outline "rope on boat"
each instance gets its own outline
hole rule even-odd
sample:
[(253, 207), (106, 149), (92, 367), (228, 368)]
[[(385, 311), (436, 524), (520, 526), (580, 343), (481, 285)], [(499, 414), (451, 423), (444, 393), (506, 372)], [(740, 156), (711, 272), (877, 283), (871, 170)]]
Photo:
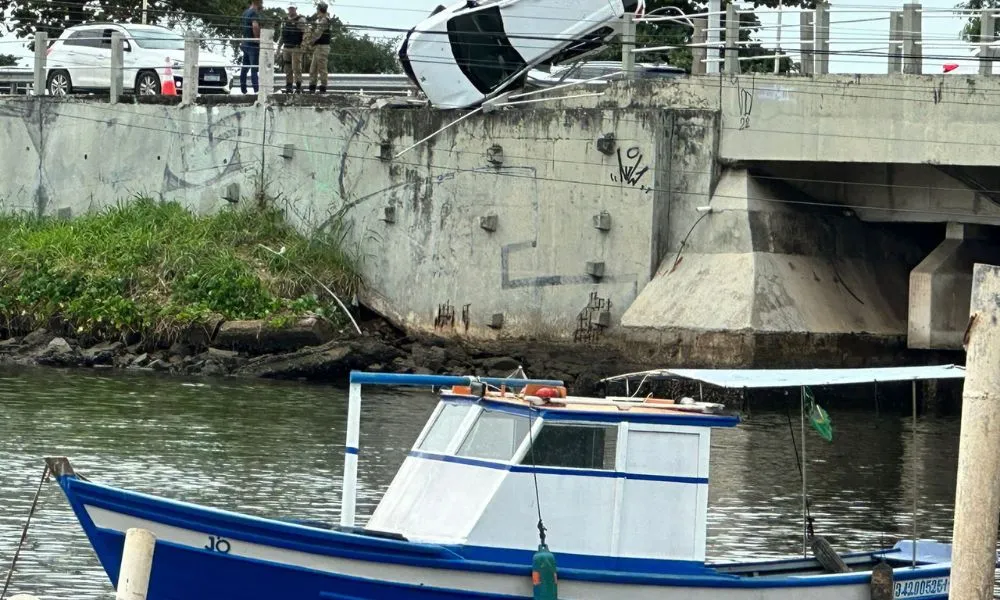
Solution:
[(12, 579), (16, 564), (25, 541), (33, 515), (37, 507), (38, 502), (43, 486), (48, 479), (49, 473), (49, 466), (46, 464), (28, 514), (26, 522), (23, 528), (21, 536), (13, 557), (2, 591), (0, 591), (0, 600), (5, 598)]
[(535, 443), (533, 435), (534, 420), (534, 409), (529, 407), (529, 439), (533, 481), (536, 498), (536, 505), (538, 517), (538, 521), (537, 526), (539, 534), (540, 543), (541, 547), (546, 545), (546, 529), (543, 522), (542, 513), (540, 503), (540, 498), (534, 449)]
[[(791, 420), (790, 411), (786, 408), (786, 415), (788, 423), (798, 471), (800, 475), (800, 480), (802, 477), (802, 467), (795, 438), (794, 428)], [(805, 501), (807, 528), (808, 537), (815, 538), (814, 524), (814, 520), (811, 514), (811, 508), (807, 495)]]

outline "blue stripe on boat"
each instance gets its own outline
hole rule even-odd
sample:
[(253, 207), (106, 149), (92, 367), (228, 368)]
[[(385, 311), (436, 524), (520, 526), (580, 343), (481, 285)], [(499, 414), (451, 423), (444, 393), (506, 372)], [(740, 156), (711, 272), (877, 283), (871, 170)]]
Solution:
[(345, 453), (348, 454), (358, 455), (359, 453), (359, 449), (355, 447), (351, 447), (347, 446), (349, 447), (345, 447)]
[(630, 473), (606, 470), (567, 468), (523, 465), (512, 465), (504, 463), (472, 458), (437, 454), (418, 451), (411, 451), (408, 456), (424, 459), (508, 471), (518, 473), (530, 473), (552, 475), (623, 479), (641, 481), (650, 481), (689, 484), (708, 484), (709, 480), (705, 478), (646, 474)]

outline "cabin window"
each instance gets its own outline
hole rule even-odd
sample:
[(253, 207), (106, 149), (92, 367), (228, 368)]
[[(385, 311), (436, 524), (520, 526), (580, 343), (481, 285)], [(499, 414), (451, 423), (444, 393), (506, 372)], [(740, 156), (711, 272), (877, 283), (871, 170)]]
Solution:
[(450, 442), (458, 430), (472, 406), (468, 404), (445, 404), (418, 448), (422, 451), (436, 453), (444, 453), (447, 449)]
[(533, 464), (539, 466), (546, 466), (608, 470), (615, 470), (618, 425), (595, 425), (550, 423), (546, 422), (541, 429), (535, 441), (533, 451), (529, 449), (522, 460), (522, 464)]
[(511, 459), (527, 435), (530, 425), (529, 420), (527, 416), (501, 412), (484, 410), (479, 417), (458, 452), (459, 456), (492, 460), (506, 461)]

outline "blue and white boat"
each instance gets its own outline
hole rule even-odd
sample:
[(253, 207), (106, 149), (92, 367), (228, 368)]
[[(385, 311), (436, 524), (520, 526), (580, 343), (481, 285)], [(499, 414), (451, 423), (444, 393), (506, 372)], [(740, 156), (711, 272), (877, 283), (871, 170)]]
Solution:
[[(117, 582), (126, 530), (140, 527), (156, 535), (149, 600), (239, 600), (522, 599), (533, 597), (532, 558), (539, 545), (539, 517), (543, 518), (548, 544), (557, 559), (559, 598), (569, 600), (717, 599), (750, 600), (873, 600), (872, 572), (877, 569), (881, 586), (887, 577), (895, 599), (947, 598), (951, 545), (916, 539), (864, 553), (723, 564), (706, 563), (710, 436), (713, 428), (737, 426), (738, 418), (723, 413), (722, 406), (686, 399), (677, 402), (637, 396), (598, 398), (571, 397), (559, 381), (355, 373), (351, 374), (341, 525), (330, 527), (251, 516), (118, 489), (82, 478), (65, 457), (46, 459), (113, 584)], [(366, 526), (354, 525), (362, 385), (443, 387), (439, 403)], [(798, 371), (658, 371), (622, 376), (622, 380), (680, 377), (729, 388), (776, 387), (960, 377), (965, 373), (955, 366), (910, 369)]]

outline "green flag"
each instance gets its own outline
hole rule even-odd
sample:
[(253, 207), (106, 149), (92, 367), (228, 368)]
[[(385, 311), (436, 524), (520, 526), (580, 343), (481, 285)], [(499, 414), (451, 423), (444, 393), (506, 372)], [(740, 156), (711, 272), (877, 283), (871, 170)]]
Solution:
[(833, 436), (832, 424), (829, 415), (822, 407), (817, 404), (810, 388), (805, 388), (804, 400), (807, 402), (808, 417), (813, 427), (819, 434), (824, 439), (829, 442), (832, 442)]

